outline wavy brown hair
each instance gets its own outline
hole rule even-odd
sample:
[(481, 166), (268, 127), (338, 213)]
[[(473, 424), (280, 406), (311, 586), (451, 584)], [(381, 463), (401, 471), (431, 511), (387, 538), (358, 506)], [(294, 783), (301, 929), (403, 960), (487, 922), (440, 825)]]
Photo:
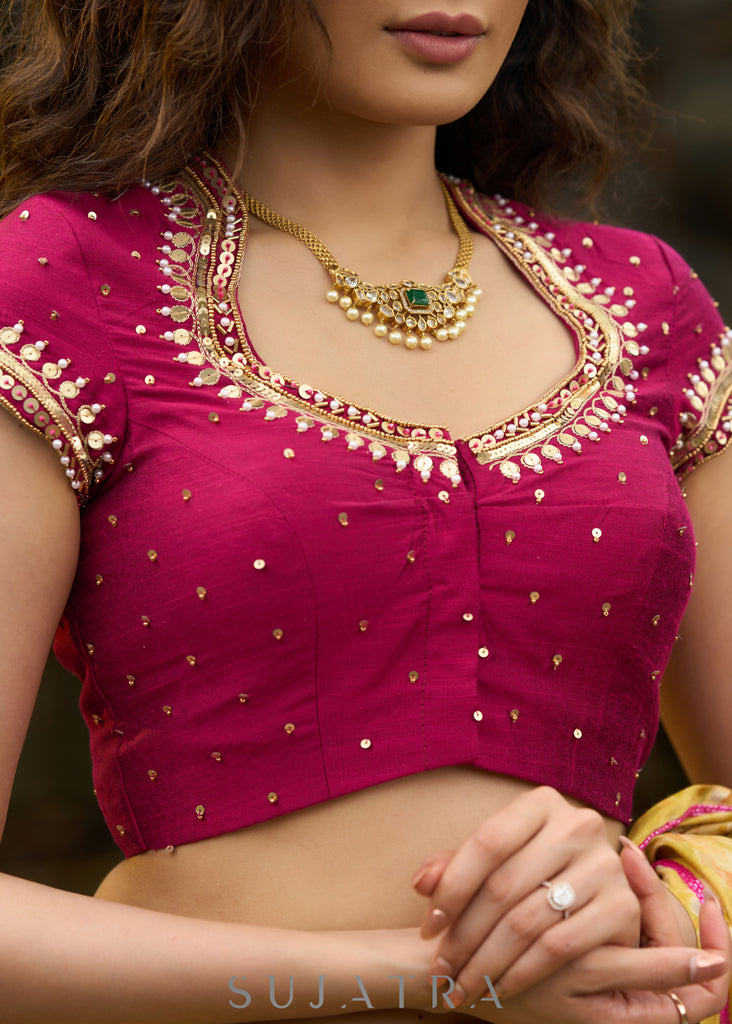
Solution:
[[(115, 193), (144, 177), (159, 179), (174, 175), (204, 146), (214, 146), (222, 131), (235, 127), (244, 133), (263, 63), (301, 11), (318, 23), (317, 0), (1, 0), (0, 51), (0, 215), (30, 194), (57, 188)], [(539, 206), (550, 206), (570, 193), (582, 203), (592, 203), (622, 152), (628, 129), (644, 98), (633, 72), (636, 59), (628, 28), (635, 0), (531, 0), (507, 59), (491, 89), (475, 109), (459, 121), (438, 129), (437, 164), (442, 170), (472, 179), (483, 192), (502, 192)]]

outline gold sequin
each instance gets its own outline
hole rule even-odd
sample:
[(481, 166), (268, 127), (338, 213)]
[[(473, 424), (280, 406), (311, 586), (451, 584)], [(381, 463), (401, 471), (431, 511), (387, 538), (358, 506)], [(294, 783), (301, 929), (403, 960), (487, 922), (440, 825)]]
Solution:
[(512, 709), (509, 713), (510, 718), (513, 723), (517, 722), (520, 713), (518, 709)]
[[(164, 848), (164, 852), (170, 854), (174, 853), (176, 847), (172, 845), (168, 845)], [(137, 214), (137, 211), (133, 211), (133, 213)]]
[(540, 597), (540, 596), (539, 592), (535, 591), (530, 593), (530, 603), (535, 604), (539, 601)]
[(139, 260), (141, 258), (141, 254), (137, 251), (132, 251), (130, 255), (134, 258)]
[(361, 632), (365, 632), (368, 628), (369, 624), (368, 620), (361, 620), (358, 625), (359, 629)]
[(157, 771), (153, 769), (148, 769), (147, 774), (150, 780), (154, 782), (157, 777)]
[(200, 804), (196, 806), (195, 811), (196, 815), (199, 820), (203, 819), (205, 812), (205, 807)]
[(475, 721), (479, 722), (483, 720), (483, 714), (481, 711), (477, 710), (473, 712), (473, 717)]
[(50, 314), (50, 318), (55, 321), (59, 320), (60, 319), (60, 315), (56, 310), (52, 310)]
[(153, 562), (157, 561), (158, 556), (156, 551), (152, 549), (147, 552), (147, 556), (149, 560)]
[(616, 795), (615, 806), (618, 807), (620, 803), (622, 795), (619, 791)]
[(670, 326), (667, 322), (663, 322), (662, 325), (662, 331), (665, 336), (668, 336), (670, 333)]
[(95, 581), (97, 586), (101, 586), (103, 582), (103, 578), (101, 575), (97, 574), (95, 578)]
[(153, 386), (156, 382), (154, 376), (150, 374), (147, 374), (144, 379), (145, 384), (149, 386)]
[(617, 759), (613, 756), (611, 756), (609, 760), (609, 765), (612, 766), (616, 766), (619, 764), (618, 763)]
[(192, 496), (192, 492), (191, 491), (187, 489), (183, 489), (182, 493), (182, 497), (185, 502), (186, 500), (186, 502), (190, 500)]
[(208, 416), (209, 421), (213, 423), (219, 423), (220, 419), (219, 414), (215, 412), (211, 412)]
[(93, 211), (89, 211), (87, 215), (89, 220), (96, 221), (97, 217), (97, 214)]
[(649, 415), (650, 417), (654, 417), (658, 415), (659, 410), (657, 406), (654, 406), (649, 409)]
[(146, 327), (143, 325), (137, 325), (135, 329), (138, 335), (142, 335), (146, 334)]
[(416, 554), (414, 550), (410, 550), (407, 554), (406, 558), (408, 563), (413, 564), (416, 560)]
[(111, 288), (109, 284), (103, 284), (100, 288), (101, 294), (106, 297), (111, 293)]
[(645, 729), (642, 729), (640, 733), (640, 738), (644, 740), (646, 739), (646, 733)]
[(116, 527), (118, 523), (118, 517), (115, 515), (110, 515), (108, 516), (108, 520), (109, 524), (113, 527)]
[(640, 258), (636, 256), (632, 256), (634, 257), (630, 257), (629, 262), (634, 266), (640, 266), (641, 262)]
[(349, 518), (347, 513), (343, 512), (338, 515), (338, 521), (340, 525), (345, 527), (349, 525)]
[(116, 374), (110, 372), (105, 375), (104, 379), (104, 383), (110, 384), (116, 382)]
[(380, 492), (384, 490), (384, 481), (381, 479), (377, 479), (374, 483), (375, 489)]
[(101, 725), (103, 720), (101, 716), (97, 714), (92, 714), (92, 720), (95, 725)]
[[(140, 215), (140, 211), (136, 209), (131, 209), (130, 212), (130, 216), (139, 217)], [(170, 849), (173, 850), (172, 846)]]
[(95, 654), (95, 650), (94, 645), (90, 643), (87, 643), (86, 646), (87, 651), (90, 656)]
[(582, 731), (578, 728), (576, 728), (573, 733), (574, 738), (577, 739), (581, 739), (583, 734), (582, 735)]
[(269, 792), (267, 798), (268, 802), (271, 804), (276, 804), (278, 801), (278, 794), (275, 792)]
[(214, 761), (219, 762), (222, 760), (222, 755), (219, 751), (215, 751), (211, 753), (211, 757)]
[(450, 497), (449, 492), (443, 490), (439, 492), (438, 496), (439, 500), (446, 504), (450, 504)]
[(557, 654), (552, 657), (553, 664), (555, 669), (561, 665), (563, 661), (563, 657), (561, 654)]
[(643, 445), (647, 445), (649, 442), (648, 437), (644, 435), (640, 435), (640, 443)]
[(291, 459), (295, 458), (295, 454), (294, 450), (290, 448), (286, 448), (283, 452), (284, 457), (287, 459)]
[(172, 707), (169, 705), (164, 705), (162, 708), (163, 713), (167, 716), (170, 717), (172, 714)]
[(196, 588), (196, 593), (200, 600), (205, 600), (207, 595), (207, 591), (205, 587), (200, 586)]
[(187, 663), (192, 666), (192, 667), (196, 665), (197, 661), (196, 657), (193, 655), (187, 655), (186, 658)]
[(594, 542), (599, 542), (602, 536), (602, 530), (598, 528), (594, 528), (592, 531), (592, 534)]
[(115, 827), (121, 837), (125, 835), (125, 830), (123, 826), (118, 824)]
[(618, 475), (618, 480), (624, 485), (627, 481), (627, 474), (624, 472), (620, 472)]
[(610, 613), (611, 607), (611, 603), (607, 602), (602, 605), (602, 612), (604, 617), (608, 617)]
[(47, 266), (49, 262), (47, 257), (39, 257), (38, 260), (39, 265), (43, 266)]
[(248, 703), (249, 695), (245, 693), (241, 693), (238, 695), (238, 699), (240, 703), (244, 704)]
[(372, 745), (372, 740), (365, 738), (360, 741), (360, 745), (362, 749), (369, 749)]
[(661, 620), (661, 616), (659, 615), (655, 615), (652, 620), (652, 624), (655, 628), (656, 627), (658, 626)]
[(266, 564), (265, 560), (261, 558), (256, 558), (253, 563), (254, 570), (262, 570), (265, 568)]
[(545, 496), (545, 492), (541, 489), (536, 489), (535, 494), (536, 504), (541, 504)]
[(512, 543), (516, 536), (515, 532), (512, 530), (510, 530), (505, 533), (506, 544), (509, 545)]
[(295, 730), (295, 725), (292, 723), (286, 723), (284, 726), (284, 731), (288, 734), (292, 734)]
[(469, 612), (464, 612), (466, 613), (463, 613), (462, 617), (465, 622), (471, 622), (475, 619), (473, 613)]
[(415, 670), (410, 671), (408, 676), (410, 683), (416, 683), (419, 678), (419, 673)]
[(593, 240), (589, 237), (584, 237), (582, 241), (583, 247), (588, 248), (592, 248), (594, 244)]
[(483, 659), (489, 657), (489, 649), (484, 646), (478, 649), (478, 653), (479, 657)]
[(273, 637), (277, 640), (281, 640), (284, 635), (284, 631), (280, 628), (275, 628), (272, 633)]
[(145, 627), (149, 627), (151, 622), (150, 618), (146, 615), (142, 615), (141, 618), (142, 625)]
[(19, 219), (24, 222), (28, 220), (30, 216), (30, 212), (27, 210), (23, 210), (19, 215)]

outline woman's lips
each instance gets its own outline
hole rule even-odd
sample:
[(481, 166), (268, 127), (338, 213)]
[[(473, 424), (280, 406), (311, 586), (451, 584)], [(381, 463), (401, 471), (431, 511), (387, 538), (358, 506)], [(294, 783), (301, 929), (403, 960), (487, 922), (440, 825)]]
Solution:
[(483, 27), (479, 21), (471, 15), (463, 14), (453, 16), (440, 12), (431, 12), (407, 22), (388, 27), (387, 31), (403, 46), (431, 63), (446, 64), (458, 63), (470, 55), (483, 37)]

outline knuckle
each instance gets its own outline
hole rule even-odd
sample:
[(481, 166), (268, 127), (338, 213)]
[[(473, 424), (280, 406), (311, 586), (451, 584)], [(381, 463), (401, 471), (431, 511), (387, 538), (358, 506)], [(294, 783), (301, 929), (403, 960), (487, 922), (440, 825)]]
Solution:
[(502, 926), (508, 930), (511, 937), (519, 940), (520, 944), (525, 944), (520, 940), (533, 939), (541, 931), (540, 917), (533, 908), (521, 903), (502, 918)]
[(612, 848), (607, 844), (605, 826), (602, 816), (596, 811), (590, 808), (580, 808), (573, 811), (570, 827), (573, 835), (587, 842), (595, 842), (602, 839), (607, 846), (607, 852), (612, 853)]
[(543, 932), (538, 941), (541, 950), (547, 959), (554, 961), (564, 962), (571, 957), (573, 949), (573, 944), (571, 939), (566, 930), (558, 926), (554, 926)]
[(485, 880), (482, 887), (482, 896), (492, 903), (500, 905), (513, 902), (514, 892), (515, 887), (507, 873), (499, 870), (495, 870)]

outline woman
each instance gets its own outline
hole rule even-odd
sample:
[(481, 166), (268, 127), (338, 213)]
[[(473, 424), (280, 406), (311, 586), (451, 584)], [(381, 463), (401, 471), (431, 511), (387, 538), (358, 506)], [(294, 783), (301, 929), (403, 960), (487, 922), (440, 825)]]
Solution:
[[(493, 126), (480, 180), (521, 190), (580, 167), (578, 144), (600, 174), (605, 152), (589, 116), (590, 98), (623, 98), (623, 3), (532, 6), (513, 0), (460, 0), (437, 12), (410, 2), (285, 4), (85, 3), (75, 8), (51, 2), (20, 5), (16, 50), (3, 84), (4, 194), (21, 203), (5, 218), (2, 356), (3, 452), (14, 484), (2, 494), (7, 582), (3, 592), (3, 770), (7, 793), (45, 652), (65, 607), (55, 649), (81, 676), (99, 800), (125, 857), (89, 900), (4, 877), (3, 995), (9, 1021), (220, 1021), (329, 1016), (362, 1011), (409, 1020), (434, 1010), (509, 1021), (700, 1020), (723, 1006), (730, 946), (720, 909), (708, 899), (701, 913), (701, 955), (687, 912), (632, 848), (617, 857), (634, 777), (653, 738), (658, 685), (688, 594), (694, 542), (667, 451), (681, 473), (725, 446), (728, 353), (714, 306), (677, 256), (648, 238), (547, 220), (524, 206), (480, 199), (466, 184), (438, 178), (434, 165), (435, 124), (460, 123), (439, 141), (441, 167), (462, 173), (478, 146), (459, 142), (463, 121), (500, 75), (479, 124)], [(694, 475), (688, 494), (701, 553), (680, 659), (685, 674), (668, 684), (670, 717), (701, 715), (721, 691), (730, 646), (718, 609), (729, 572), (719, 540), (732, 497), (726, 459)], [(722, 743), (692, 749), (701, 773), (725, 781), (731, 770)], [(533, 108), (532, 131), (517, 130)]]

